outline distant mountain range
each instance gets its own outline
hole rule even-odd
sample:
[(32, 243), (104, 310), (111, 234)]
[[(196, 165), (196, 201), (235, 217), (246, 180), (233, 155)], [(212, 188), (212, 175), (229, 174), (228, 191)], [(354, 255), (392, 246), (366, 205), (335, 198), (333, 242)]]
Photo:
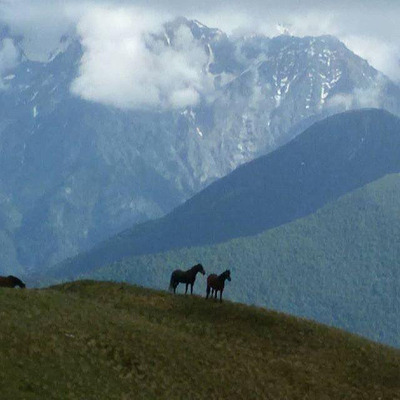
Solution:
[(0, 240), (1, 245), (0, 268), (1, 273), (37, 271), (78, 253), (136, 223), (164, 215), (215, 180), (227, 174), (240, 165), (275, 149), (290, 140), (317, 120), (350, 107), (358, 108), (370, 103), (400, 115), (400, 89), (333, 37), (304, 37), (280, 36), (272, 39), (261, 36), (230, 37), (217, 29), (211, 29), (198, 22), (181, 18), (165, 25), (161, 38), (166, 46), (175, 46), (175, 35), (180, 26), (186, 26), (208, 55), (208, 60), (202, 71), (214, 81), (215, 95), (213, 100), (201, 99), (198, 106), (175, 111), (123, 110), (85, 101), (71, 94), (70, 85), (77, 75), (83, 50), (79, 40), (64, 37), (60, 47), (46, 63), (29, 61), (21, 52), (19, 64), (1, 77), (7, 89), (0, 91)]

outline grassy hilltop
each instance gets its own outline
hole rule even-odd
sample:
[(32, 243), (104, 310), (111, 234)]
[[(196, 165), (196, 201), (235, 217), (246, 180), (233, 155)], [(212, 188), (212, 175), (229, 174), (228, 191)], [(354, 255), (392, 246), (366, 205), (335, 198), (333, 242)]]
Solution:
[(9, 399), (186, 399), (363, 399), (400, 399), (400, 352), (333, 328), (258, 308), (227, 302), (222, 304), (193, 296), (178, 296), (122, 284), (88, 281), (82, 281), (39, 290), (26, 290), (0, 289), (1, 314), (0, 335), (0, 398)]

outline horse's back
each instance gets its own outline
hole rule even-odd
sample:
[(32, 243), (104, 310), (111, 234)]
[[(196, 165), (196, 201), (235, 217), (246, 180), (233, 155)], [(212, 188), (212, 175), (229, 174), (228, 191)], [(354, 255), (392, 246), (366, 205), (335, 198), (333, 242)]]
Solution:
[(10, 275), (6, 277), (2, 276), (0, 276), (0, 287), (6, 287), (13, 288), (16, 286), (18, 286), (22, 288), (25, 288), (26, 286), (20, 279), (14, 276)]
[(207, 278), (207, 285), (210, 286), (214, 286), (217, 281), (218, 276), (215, 274), (210, 274)]
[(179, 281), (181, 282), (186, 279), (186, 275), (187, 275), (185, 271), (178, 269), (172, 272), (171, 278), (175, 280), (175, 281)]
[(171, 277), (175, 277), (181, 275), (181, 274), (183, 271), (179, 269), (177, 269), (173, 271), (171, 275)]
[(5, 277), (1, 276), (0, 279), (0, 287), (13, 287), (12, 284), (12, 283), (8, 277)]

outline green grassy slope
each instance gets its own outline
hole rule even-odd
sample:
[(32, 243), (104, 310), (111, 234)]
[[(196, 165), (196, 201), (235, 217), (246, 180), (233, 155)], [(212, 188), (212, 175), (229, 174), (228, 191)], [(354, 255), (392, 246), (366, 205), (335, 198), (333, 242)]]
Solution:
[[(226, 295), (234, 300), (262, 305), (301, 316), (305, 316), (361, 334), (373, 339), (400, 347), (400, 259), (399, 255), (400, 237), (400, 174), (392, 174), (355, 191), (324, 207), (314, 214), (256, 236), (237, 239), (215, 246), (190, 248), (159, 254), (130, 258), (101, 269), (90, 275), (98, 279), (125, 280), (147, 286), (166, 288), (171, 271), (176, 268), (187, 268), (200, 261), (208, 272), (217, 272), (232, 268), (232, 282), (227, 284)], [(204, 278), (198, 277), (196, 293), (205, 293)]]
[(168, 293), (152, 291), (127, 285), (84, 281), (41, 290), (26, 290), (0, 289), (1, 314), (0, 335), (0, 398), (17, 400), (22, 399), (97, 399), (277, 399), (400, 399), (400, 352), (332, 328), (261, 309), (227, 302), (221, 303), (192, 296), (174, 296)]

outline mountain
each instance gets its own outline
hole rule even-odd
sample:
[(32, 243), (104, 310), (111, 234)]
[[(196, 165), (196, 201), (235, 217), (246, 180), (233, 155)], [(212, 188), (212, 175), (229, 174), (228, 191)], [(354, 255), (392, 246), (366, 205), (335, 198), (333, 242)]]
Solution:
[(98, 245), (89, 251), (62, 263), (48, 274), (60, 278), (70, 278), (129, 256), (161, 252), (176, 248), (218, 243), (236, 237), (253, 235), (313, 213), (324, 205), (355, 189), (391, 173), (400, 171), (400, 119), (385, 111), (371, 109), (343, 113), (328, 118), (313, 125), (288, 144), (269, 154), (252, 161), (240, 167), (227, 176), (212, 184), (163, 218), (135, 226)]
[(78, 74), (86, 49), (77, 38), (65, 37), (46, 63), (30, 61), (22, 52), (17, 38), (5, 37), (1, 40), (13, 40), (19, 53), (18, 65), (0, 72), (4, 88), (0, 92), (0, 234), (2, 246), (1, 272), (37, 271), (90, 248), (97, 243), (137, 223), (164, 215), (215, 180), (227, 174), (240, 165), (273, 150), (287, 142), (315, 121), (338, 111), (371, 103), (400, 115), (400, 89), (336, 39), (328, 36), (299, 38), (288, 36), (268, 38), (262, 36), (230, 37), (218, 29), (211, 29), (198, 22), (180, 18), (164, 26), (164, 33), (151, 39), (159, 46), (179, 48), (179, 33), (183, 26), (190, 32), (190, 39), (203, 48), (208, 60), (203, 67), (203, 75), (214, 85), (213, 96), (202, 96), (197, 106), (171, 110), (124, 110), (75, 97), (69, 90)]
[(85, 281), (54, 287), (44, 290), (21, 290), (1, 289), (0, 298), (3, 306), (0, 336), (9, 339), (0, 341), (1, 366), (0, 379), (3, 399), (20, 399), (57, 398), (80, 399), (105, 399), (140, 398), (174, 399), (191, 398), (201, 399), (218, 398), (253, 399), (259, 398), (290, 399), (319, 398), (395, 399), (400, 391), (399, 380), (400, 354), (397, 350), (377, 344), (339, 330), (274, 312), (227, 302), (221, 304), (192, 296), (177, 296), (126, 285)]
[[(125, 281), (150, 287), (167, 288), (171, 272), (177, 268), (187, 269), (198, 262), (202, 263), (207, 273), (218, 272), (231, 269), (232, 281), (227, 284), (224, 296), (242, 302), (264, 306), (302, 317), (309, 318), (365, 336), (373, 340), (400, 347), (400, 317), (397, 311), (400, 307), (400, 263), (398, 255), (398, 245), (400, 234), (400, 175), (396, 173), (384, 177), (329, 203), (313, 214), (254, 236), (239, 238), (217, 245), (177, 249), (162, 253), (132, 257), (95, 270), (83, 276), (96, 279)], [(195, 292), (205, 294), (205, 279), (199, 278), (195, 286)]]

